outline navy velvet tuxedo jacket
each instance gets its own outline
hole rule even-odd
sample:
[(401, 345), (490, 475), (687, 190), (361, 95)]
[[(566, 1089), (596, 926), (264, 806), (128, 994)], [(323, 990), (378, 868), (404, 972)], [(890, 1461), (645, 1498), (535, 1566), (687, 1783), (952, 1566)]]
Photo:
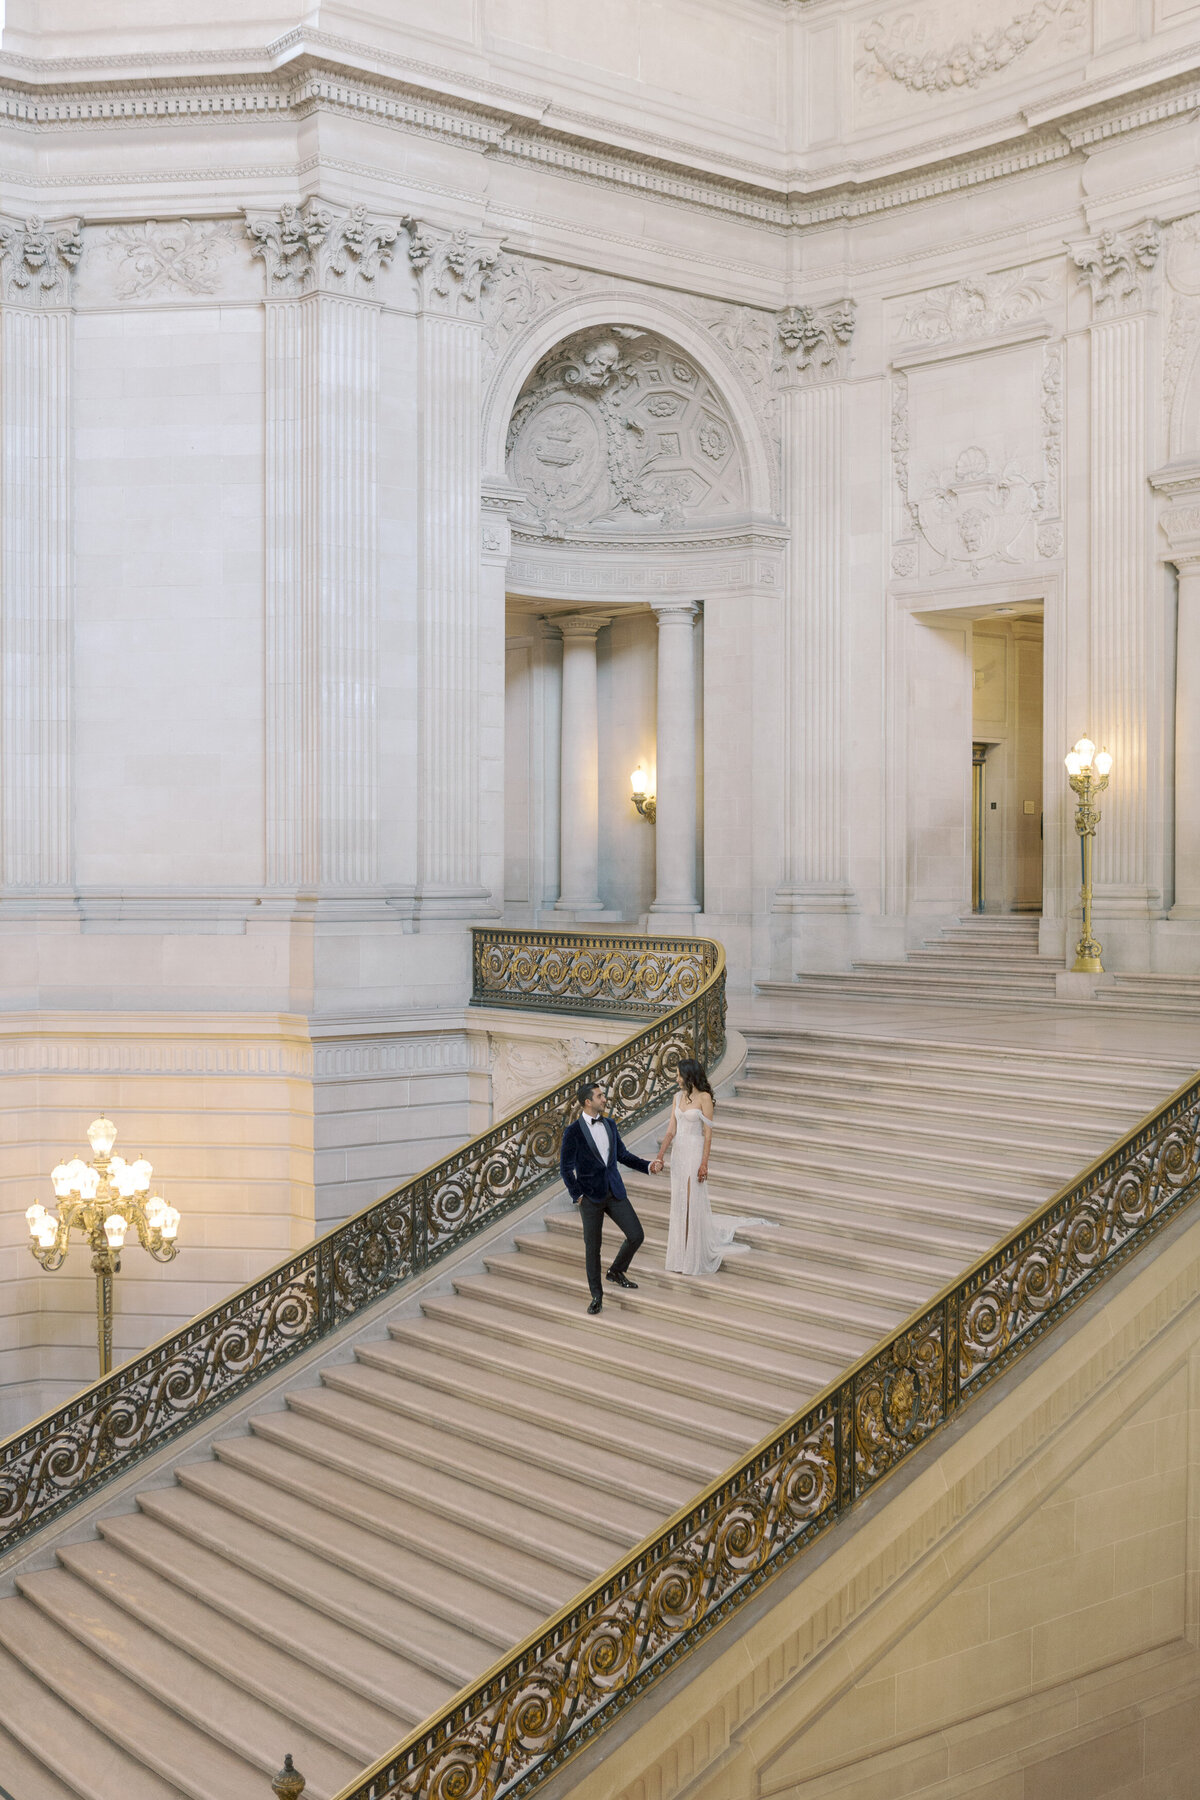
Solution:
[(606, 1117), (601, 1120), (611, 1141), (607, 1163), (601, 1161), (591, 1129), (580, 1119), (573, 1121), (563, 1134), (560, 1158), (561, 1175), (573, 1201), (587, 1200), (603, 1204), (609, 1197), (628, 1198), (618, 1165), (623, 1164), (644, 1173), (649, 1172), (649, 1163), (626, 1149), (612, 1120)]

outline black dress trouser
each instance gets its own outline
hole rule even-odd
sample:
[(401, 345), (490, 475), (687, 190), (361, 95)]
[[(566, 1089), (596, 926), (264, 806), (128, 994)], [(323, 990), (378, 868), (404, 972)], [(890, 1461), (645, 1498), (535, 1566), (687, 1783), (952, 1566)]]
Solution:
[(624, 1234), (625, 1240), (611, 1266), (611, 1273), (623, 1274), (644, 1240), (644, 1230), (631, 1201), (626, 1197), (618, 1197), (610, 1193), (601, 1203), (584, 1197), (579, 1203), (584, 1237), (587, 1279), (592, 1298), (602, 1298), (601, 1271), (601, 1247), (604, 1218), (606, 1213)]

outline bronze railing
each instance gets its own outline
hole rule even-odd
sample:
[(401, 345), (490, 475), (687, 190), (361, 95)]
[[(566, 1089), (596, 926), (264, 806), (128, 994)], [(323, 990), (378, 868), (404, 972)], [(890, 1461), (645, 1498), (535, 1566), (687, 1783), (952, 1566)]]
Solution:
[(587, 1076), (607, 1086), (612, 1114), (627, 1129), (655, 1113), (674, 1090), (674, 1069), (683, 1056), (715, 1064), (725, 1043), (725, 960), (721, 946), (707, 939), (476, 930), (473, 1004), (527, 1008), (531, 1004), (650, 1017), (635, 1033), (569, 1080), (522, 1108), (50, 1413), (0, 1444), (0, 1555), (252, 1387), (558, 1179), (558, 1145), (580, 1081)]
[(706, 1491), (335, 1799), (388, 1800), (419, 1795), (421, 1800), (521, 1800), (542, 1783), (900, 1465), (1200, 1194), (1200, 1083), (1193, 1079), (1096, 1163)]

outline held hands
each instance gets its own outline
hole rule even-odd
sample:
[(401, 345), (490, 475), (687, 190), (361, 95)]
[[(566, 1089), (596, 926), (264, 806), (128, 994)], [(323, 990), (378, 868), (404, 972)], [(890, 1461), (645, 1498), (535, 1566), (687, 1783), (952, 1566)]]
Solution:
[(662, 1172), (664, 1168), (664, 1159), (661, 1154), (650, 1162), (650, 1173), (656, 1175)]

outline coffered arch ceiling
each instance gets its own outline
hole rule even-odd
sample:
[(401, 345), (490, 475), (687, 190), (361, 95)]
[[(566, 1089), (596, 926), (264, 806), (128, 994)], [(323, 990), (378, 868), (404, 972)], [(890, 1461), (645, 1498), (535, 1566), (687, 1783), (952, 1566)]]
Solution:
[(555, 536), (578, 532), (676, 531), (690, 524), (719, 524), (744, 516), (750, 507), (741, 440), (722, 396), (694, 359), (657, 332), (630, 326), (601, 325), (573, 333), (542, 358), (523, 385), (508, 424), (507, 477), (526, 497), (513, 513), (514, 524)]

